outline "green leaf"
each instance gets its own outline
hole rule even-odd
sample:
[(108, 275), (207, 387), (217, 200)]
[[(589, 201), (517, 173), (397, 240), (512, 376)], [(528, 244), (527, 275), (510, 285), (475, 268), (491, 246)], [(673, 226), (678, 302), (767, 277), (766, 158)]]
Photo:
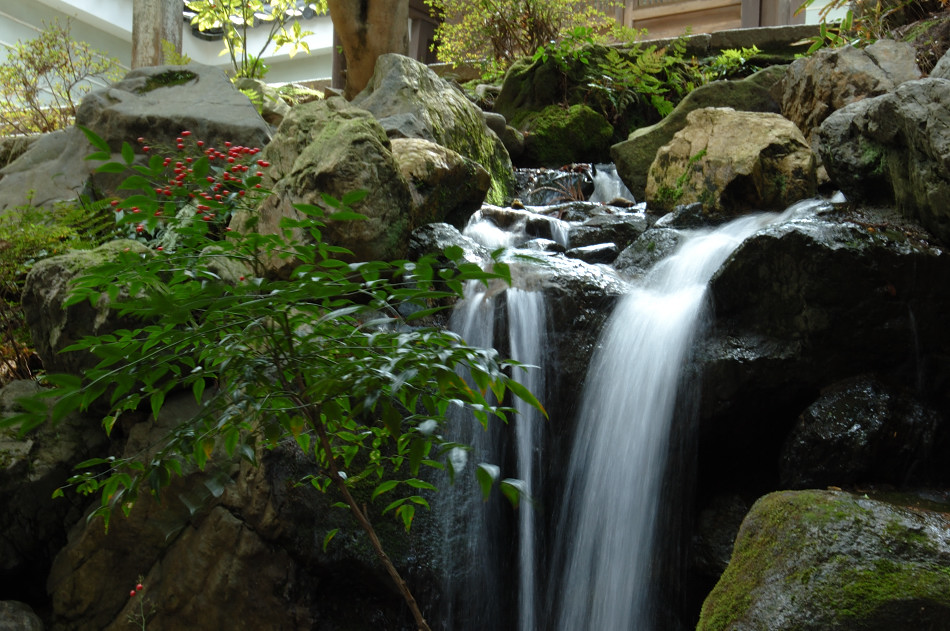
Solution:
[(375, 500), (378, 496), (388, 492), (393, 489), (399, 484), (399, 480), (386, 480), (377, 486), (374, 490), (372, 494), (371, 499)]
[(97, 173), (120, 173), (126, 171), (127, 166), (117, 162), (110, 162), (99, 166), (96, 170)]
[(123, 159), (127, 165), (131, 165), (135, 158), (134, 150), (128, 142), (123, 142), (121, 149), (121, 154)]
[(479, 463), (476, 469), (476, 478), (479, 484), (484, 500), (488, 499), (490, 495), (492, 487), (499, 476), (500, 472), (500, 468), (496, 465), (485, 463)]
[(111, 150), (107, 142), (91, 130), (84, 126), (76, 125), (94, 147), (111, 155)]
[(405, 481), (406, 484), (413, 488), (435, 491), (438, 489), (436, 487), (430, 483), (417, 479), (413, 478)]
[(326, 536), (324, 538), (322, 548), (323, 552), (326, 552), (329, 544), (335, 535), (339, 532), (339, 528), (335, 528), (327, 532)]

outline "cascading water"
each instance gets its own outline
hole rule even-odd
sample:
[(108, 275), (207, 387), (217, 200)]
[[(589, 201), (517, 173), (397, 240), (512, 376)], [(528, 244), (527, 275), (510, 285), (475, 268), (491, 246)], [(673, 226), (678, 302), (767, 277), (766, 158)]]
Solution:
[[(497, 500), (483, 504), (480, 492), (468, 470), (458, 477), (446, 506), (441, 509), (444, 538), (445, 583), (443, 587), (442, 628), (456, 631), (509, 628), (509, 624), (503, 619), (512, 606), (502, 593), (508, 568), (517, 572), (518, 628), (522, 631), (535, 631), (538, 594), (535, 569), (537, 553), (535, 514), (530, 500), (540, 482), (538, 454), (543, 421), (538, 410), (518, 400), (513, 403), (518, 412), (513, 424), (515, 449), (514, 464), (524, 497), (517, 513), (517, 540), (510, 546), (517, 549), (517, 563), (514, 569), (504, 563), (503, 505)], [(492, 292), (475, 280), (465, 287), (465, 298), (456, 308), (449, 326), (471, 344), (488, 347), (493, 345), (495, 326), (505, 328), (509, 356), (524, 365), (541, 367), (547, 316), (542, 293), (511, 286), (500, 293)], [(504, 461), (507, 456), (503, 431), (494, 423), (484, 432), (472, 419), (455, 419), (449, 439), (470, 445), (476, 457), (493, 463)], [(476, 212), (464, 233), (489, 249), (517, 246), (526, 239), (524, 222), (517, 222), (507, 230), (502, 230)], [(517, 374), (517, 379), (532, 392), (540, 395), (544, 389), (543, 369), (533, 368)], [(551, 233), (566, 245), (567, 230), (562, 221), (551, 219)], [(512, 272), (514, 285), (519, 284), (515, 267)]]
[(653, 628), (653, 594), (655, 581), (651, 574), (654, 531), (670, 430), (682, 368), (702, 310), (708, 279), (746, 237), (776, 220), (776, 215), (745, 217), (717, 229), (686, 234), (678, 252), (657, 264), (642, 284), (624, 297), (609, 320), (589, 369), (569, 467), (568, 481), (558, 526), (556, 572), (551, 589), (551, 609), (556, 611), (556, 628), (565, 631), (598, 630), (641, 631)]

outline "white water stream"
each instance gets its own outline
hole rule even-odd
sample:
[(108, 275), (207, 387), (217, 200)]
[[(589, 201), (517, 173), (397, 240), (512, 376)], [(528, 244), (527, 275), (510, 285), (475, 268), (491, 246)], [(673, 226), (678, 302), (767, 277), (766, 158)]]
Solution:
[(670, 430), (681, 374), (703, 307), (707, 281), (744, 239), (776, 219), (776, 215), (744, 217), (718, 229), (689, 233), (676, 253), (657, 264), (642, 284), (623, 298), (609, 320), (589, 369), (571, 457), (556, 545), (556, 573), (552, 586), (552, 607), (557, 610), (557, 629), (564, 631), (645, 631), (653, 628), (652, 593), (656, 581), (650, 571), (656, 539), (655, 527)]

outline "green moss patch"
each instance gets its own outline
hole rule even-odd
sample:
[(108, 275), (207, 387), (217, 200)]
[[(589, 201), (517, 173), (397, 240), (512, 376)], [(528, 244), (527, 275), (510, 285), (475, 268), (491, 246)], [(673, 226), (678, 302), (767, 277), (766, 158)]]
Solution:
[(197, 78), (196, 73), (186, 70), (169, 70), (148, 78), (144, 86), (139, 93), (147, 93), (159, 88), (175, 86), (184, 84)]

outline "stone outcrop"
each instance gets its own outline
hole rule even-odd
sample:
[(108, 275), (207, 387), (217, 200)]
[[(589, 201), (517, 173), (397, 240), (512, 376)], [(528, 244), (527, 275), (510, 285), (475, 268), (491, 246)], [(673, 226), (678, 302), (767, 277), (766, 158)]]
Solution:
[(819, 125), (835, 111), (862, 98), (880, 95), (892, 91), (901, 83), (920, 78), (920, 72), (916, 64), (914, 50), (909, 44), (885, 40), (880, 40), (864, 49), (850, 47), (821, 49), (812, 55), (794, 61), (790, 66), (784, 79), (776, 86), (775, 94), (781, 105), (782, 114), (796, 124), (811, 143)]
[(671, 210), (675, 205), (702, 202), (706, 212), (711, 215), (727, 216), (753, 209), (765, 210), (784, 209), (793, 202), (812, 196), (816, 189), (816, 164), (814, 156), (801, 133), (795, 126), (778, 114), (741, 112), (728, 108), (706, 108), (692, 111), (687, 117), (687, 125), (660, 149), (649, 171), (646, 192), (648, 204), (655, 210)]
[(453, 151), (427, 140), (394, 138), (390, 141), (394, 158), (405, 180), (409, 183), (413, 201), (411, 224), (413, 228), (434, 222), (447, 222), (459, 228), (463, 227), (471, 215), (480, 208), (491, 186), (491, 176), (480, 164)]
[(884, 502), (842, 492), (818, 491), (787, 491), (769, 494), (756, 502), (742, 523), (729, 566), (703, 605), (697, 631), (762, 629), (813, 631), (838, 628), (908, 631), (924, 628), (944, 629), (950, 616), (950, 523), (946, 513)]
[(528, 130), (524, 137), (524, 150), (522, 161), (525, 165), (536, 166), (557, 167), (578, 162), (607, 162), (609, 144), (614, 132), (613, 128), (600, 114), (584, 104), (577, 104), (566, 108), (559, 105), (551, 105), (536, 113), (531, 113), (522, 118), (519, 124), (522, 129)]
[(950, 79), (929, 78), (904, 83), (891, 93), (857, 102), (837, 111), (822, 123), (818, 133), (819, 151), (830, 178), (851, 199), (873, 204), (893, 202), (902, 213), (916, 220), (946, 243), (950, 243), (950, 116)]
[[(235, 88), (222, 70), (198, 64), (184, 66), (161, 66), (136, 69), (119, 82), (86, 94), (77, 111), (77, 124), (89, 128), (105, 140), (116, 154), (124, 142), (134, 143), (139, 136), (158, 147), (174, 147), (180, 131), (187, 130), (210, 146), (222, 147), (227, 142), (252, 147), (262, 147), (270, 140), (271, 130), (247, 97)], [(35, 206), (47, 206), (57, 201), (74, 199), (81, 193), (91, 194), (95, 189), (104, 194), (112, 193), (119, 180), (114, 176), (92, 174), (101, 162), (83, 160), (95, 150), (77, 128), (71, 127), (41, 137), (20, 157), (0, 171), (0, 213), (7, 209), (29, 203)]]
[[(366, 196), (351, 208), (368, 218), (357, 221), (329, 221), (322, 233), (329, 243), (349, 249), (356, 260), (385, 260), (401, 258), (405, 255), (408, 237), (412, 227), (412, 199), (408, 184), (391, 152), (390, 142), (384, 130), (369, 112), (352, 106), (339, 96), (323, 101), (315, 101), (294, 108), (262, 155), (271, 165), (267, 173), (274, 193), (263, 202), (250, 225), (246, 214), (235, 215), (234, 227), (250, 227), (263, 233), (277, 233), (282, 217), (302, 219), (303, 215), (294, 207), (295, 203), (321, 206), (328, 214), (335, 212), (322, 198), (326, 194), (340, 200), (349, 193), (365, 190)], [(281, 274), (294, 265), (293, 261), (273, 260), (271, 272)], [(301, 229), (296, 229), (295, 237), (305, 243), (311, 240)]]
[(45, 369), (51, 372), (63, 372), (78, 374), (97, 363), (97, 359), (87, 351), (72, 351), (65, 353), (60, 351), (89, 335), (101, 335), (123, 327), (137, 326), (134, 320), (116, 318), (104, 295), (95, 305), (86, 300), (65, 306), (72, 291), (71, 283), (94, 266), (115, 260), (121, 257), (148, 256), (150, 251), (137, 241), (119, 240), (108, 243), (93, 250), (77, 250), (36, 263), (26, 278), (21, 300), (24, 312), (31, 331), (32, 341)]
[[(776, 484), (781, 450), (800, 413), (819, 398), (819, 392), (843, 379), (874, 372), (884, 381), (915, 389), (920, 396), (942, 402), (950, 370), (950, 331), (942, 324), (950, 304), (950, 286), (933, 280), (950, 276), (950, 260), (942, 249), (929, 244), (893, 213), (852, 215), (808, 202), (793, 208), (791, 220), (763, 230), (745, 241), (712, 277), (708, 294), (716, 317), (706, 339), (699, 345), (693, 366), (702, 375), (700, 478), (704, 483), (767, 490)], [(851, 479), (874, 478), (893, 480), (913, 472), (906, 470), (885, 475), (858, 462), (860, 469), (848, 473)], [(935, 437), (934, 448), (939, 449), (947, 437)]]
[(899, 487), (924, 486), (950, 479), (950, 463), (946, 463), (946, 428), (942, 427), (946, 422), (938, 412), (918, 401), (911, 391), (890, 386), (871, 376), (862, 376), (834, 384), (822, 392), (821, 396), (800, 415), (783, 448), (780, 463), (780, 484), (782, 488), (824, 488), (828, 486), (849, 487), (855, 484), (891, 484)]
[(647, 183), (647, 174), (660, 148), (672, 140), (674, 134), (686, 126), (688, 114), (695, 110), (710, 107), (728, 107), (741, 111), (778, 113), (781, 109), (770, 93), (771, 88), (785, 73), (785, 66), (772, 66), (744, 79), (735, 81), (716, 81), (698, 87), (683, 98), (669, 115), (659, 122), (652, 125), (634, 130), (625, 141), (613, 145), (610, 149), (610, 155), (621, 178), (638, 199), (643, 199)]
[(431, 141), (448, 148), (482, 165), (491, 175), (491, 188), (487, 198), (490, 203), (501, 204), (508, 198), (513, 181), (510, 158), (501, 141), (487, 126), (480, 109), (469, 101), (463, 94), (421, 63), (402, 55), (386, 54), (378, 58), (374, 74), (368, 86), (352, 100), (353, 105), (368, 110), (375, 116), (391, 138), (419, 138)]

